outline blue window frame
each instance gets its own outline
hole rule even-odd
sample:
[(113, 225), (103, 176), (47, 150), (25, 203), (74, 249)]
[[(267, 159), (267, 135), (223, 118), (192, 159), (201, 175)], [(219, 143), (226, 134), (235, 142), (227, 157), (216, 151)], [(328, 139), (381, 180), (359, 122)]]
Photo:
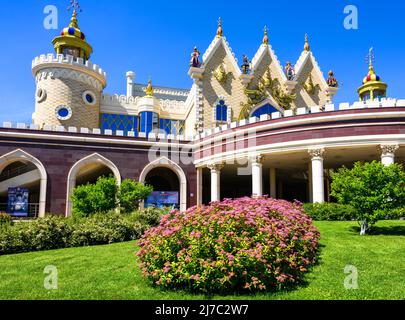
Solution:
[(160, 129), (165, 131), (167, 135), (182, 135), (184, 132), (185, 122), (181, 120), (161, 119), (160, 120)]
[(216, 121), (225, 122), (229, 121), (228, 120), (228, 108), (223, 100), (220, 100), (217, 106), (216, 107)]
[(114, 114), (101, 114), (101, 128), (103, 131), (107, 130), (111, 130), (115, 133), (118, 130), (124, 131), (125, 136), (130, 131), (134, 131), (136, 137), (138, 134), (138, 117), (134, 116)]
[(278, 112), (278, 110), (274, 107), (269, 104), (266, 105), (261, 107), (257, 109), (252, 113), (252, 117), (255, 117), (260, 118), (260, 116), (268, 114), (269, 115), (270, 115), (275, 112)]
[(148, 134), (155, 130), (155, 129), (159, 129), (159, 117), (157, 113), (151, 112), (141, 112), (139, 116), (140, 118), (140, 132)]

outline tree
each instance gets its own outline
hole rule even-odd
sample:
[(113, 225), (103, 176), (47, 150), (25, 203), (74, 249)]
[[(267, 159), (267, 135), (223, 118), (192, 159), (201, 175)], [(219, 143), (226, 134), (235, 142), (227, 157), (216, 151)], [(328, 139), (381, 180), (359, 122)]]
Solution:
[(72, 197), (73, 209), (73, 216), (86, 217), (98, 213), (106, 213), (117, 208), (117, 195), (119, 189), (116, 180), (113, 176), (106, 177), (99, 177), (96, 183), (79, 186), (74, 189)]
[(118, 197), (119, 201), (120, 207), (123, 213), (129, 213), (133, 212), (138, 209), (139, 209), (139, 205), (141, 201), (145, 200), (153, 191), (153, 187), (128, 179), (123, 181), (120, 188)]
[(382, 214), (390, 210), (401, 208), (405, 205), (405, 174), (402, 165), (394, 164), (387, 167), (376, 161), (369, 163), (365, 163), (357, 162), (352, 169), (344, 167), (332, 174), (333, 181), (331, 187), (332, 190), (331, 195), (337, 199), (339, 203), (353, 206), (357, 212), (357, 216), (361, 229), (360, 235), (365, 235), (372, 227), (376, 222), (382, 218)]

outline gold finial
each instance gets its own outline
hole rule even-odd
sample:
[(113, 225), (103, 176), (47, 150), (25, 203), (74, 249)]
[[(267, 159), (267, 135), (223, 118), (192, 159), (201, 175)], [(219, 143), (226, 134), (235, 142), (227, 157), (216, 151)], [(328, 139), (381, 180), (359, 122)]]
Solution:
[(222, 21), (221, 16), (218, 20), (218, 26), (217, 33), (217, 37), (220, 38), (223, 36)]
[(373, 47), (369, 49), (369, 55), (368, 53), (367, 58), (369, 65), (369, 70), (368, 75), (374, 75), (375, 73), (374, 66), (373, 68), (373, 63), (375, 60), (374, 50)]
[(305, 34), (305, 40), (304, 51), (308, 52), (310, 51), (309, 38), (308, 34)]
[(146, 88), (146, 96), (149, 97), (153, 97), (154, 93), (154, 90), (152, 84), (152, 80), (150, 79), (149, 78), (148, 85)]
[(264, 35), (262, 43), (263, 45), (267, 46), (269, 42), (268, 33), (268, 29), (266, 25), (264, 28)]
[(73, 11), (70, 25), (68, 26), (74, 28), (79, 29), (78, 25), (78, 21), (77, 18), (78, 12), (82, 12), (82, 10), (78, 1), (79, 0), (70, 0), (70, 5), (67, 10), (69, 11), (72, 9)]

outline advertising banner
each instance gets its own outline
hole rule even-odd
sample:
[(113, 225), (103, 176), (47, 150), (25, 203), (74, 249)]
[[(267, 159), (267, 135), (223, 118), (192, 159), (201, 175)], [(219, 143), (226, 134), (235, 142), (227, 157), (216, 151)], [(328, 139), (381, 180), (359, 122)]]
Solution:
[(13, 216), (20, 217), (27, 217), (29, 213), (28, 211), (29, 207), (29, 191), (28, 189), (18, 188), (9, 188), (8, 193), (8, 200), (7, 213)]

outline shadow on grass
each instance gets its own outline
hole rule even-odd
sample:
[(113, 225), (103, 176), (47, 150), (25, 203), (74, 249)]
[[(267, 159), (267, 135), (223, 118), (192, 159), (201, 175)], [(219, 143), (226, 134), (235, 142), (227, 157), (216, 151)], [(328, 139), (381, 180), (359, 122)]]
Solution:
[[(377, 236), (381, 235), (388, 236), (405, 236), (405, 227), (403, 226), (385, 226), (387, 227), (374, 226), (368, 234), (368, 235), (373, 236)], [(358, 234), (360, 234), (360, 227), (354, 226), (350, 228), (352, 232), (354, 232)]]

